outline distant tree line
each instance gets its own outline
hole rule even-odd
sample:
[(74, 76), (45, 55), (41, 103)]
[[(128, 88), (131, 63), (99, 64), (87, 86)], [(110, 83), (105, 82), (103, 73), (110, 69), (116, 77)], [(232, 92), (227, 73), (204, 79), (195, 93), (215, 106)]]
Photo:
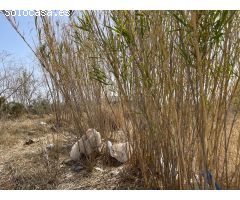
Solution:
[[(19, 64), (9, 59), (10, 55), (2, 52), (0, 55), (0, 89), (0, 117), (18, 117), (25, 113), (36, 114), (43, 114), (51, 112), (51, 102), (47, 94), (48, 94), (44, 87), (44, 82), (39, 79), (41, 79), (40, 75), (38, 78), (34, 73), (34, 69), (31, 71), (29, 71), (23, 67), (19, 67)], [(42, 94), (41, 90), (44, 90), (44, 94)]]

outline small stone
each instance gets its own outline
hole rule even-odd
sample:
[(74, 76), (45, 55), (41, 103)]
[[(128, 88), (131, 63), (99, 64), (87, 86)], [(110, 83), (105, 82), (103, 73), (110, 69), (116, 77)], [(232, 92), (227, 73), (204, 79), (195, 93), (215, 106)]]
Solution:
[(104, 170), (98, 167), (95, 167), (96, 170), (102, 172), (104, 172)]
[(83, 168), (84, 170), (84, 167), (80, 165), (76, 166), (73, 166), (72, 169), (73, 171), (78, 172), (82, 170)]
[(47, 123), (46, 122), (42, 122), (42, 121), (38, 124), (45, 126), (43, 125), (47, 125)]
[(71, 174), (66, 174), (66, 178), (68, 179), (72, 178), (73, 175)]
[(55, 145), (53, 144), (48, 144), (46, 147), (47, 150), (52, 150), (53, 149)]

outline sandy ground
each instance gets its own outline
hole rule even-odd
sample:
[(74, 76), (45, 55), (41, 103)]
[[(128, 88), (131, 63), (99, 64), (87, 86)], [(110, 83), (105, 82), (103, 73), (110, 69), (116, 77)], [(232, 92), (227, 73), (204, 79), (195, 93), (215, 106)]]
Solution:
[[(52, 123), (51, 116), (46, 116), (42, 118), (31, 116), (16, 120), (0, 121), (0, 189), (141, 189), (142, 185), (137, 173), (130, 170), (127, 164), (123, 165), (120, 165), (106, 158), (105, 154), (98, 156), (91, 164), (85, 164), (85, 165), (69, 161), (69, 153), (72, 145), (76, 141), (76, 137), (67, 130), (62, 129), (55, 131), (57, 130), (52, 129)], [(54, 148), (46, 152), (46, 146), (49, 144), (54, 144)], [(46, 124), (42, 126), (41, 122), (45, 122)], [(84, 167), (82, 170), (80, 166)]]

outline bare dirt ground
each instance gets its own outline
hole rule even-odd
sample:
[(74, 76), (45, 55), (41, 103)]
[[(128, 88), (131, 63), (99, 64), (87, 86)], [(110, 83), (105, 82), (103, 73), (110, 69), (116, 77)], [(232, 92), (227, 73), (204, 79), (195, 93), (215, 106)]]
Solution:
[[(0, 121), (0, 189), (143, 189), (142, 183), (137, 173), (130, 170), (127, 164), (123, 165), (114, 165), (110, 162), (106, 162), (106, 155), (101, 155), (94, 161), (92, 166), (85, 166), (82, 170), (79, 163), (73, 163), (68, 161), (71, 147), (76, 140), (76, 137), (67, 130), (63, 129), (55, 131), (52, 127), (53, 123), (52, 116), (46, 116), (42, 117), (34, 116), (20, 118), (22, 119)], [(47, 151), (46, 146), (50, 144), (54, 144), (54, 148)]]

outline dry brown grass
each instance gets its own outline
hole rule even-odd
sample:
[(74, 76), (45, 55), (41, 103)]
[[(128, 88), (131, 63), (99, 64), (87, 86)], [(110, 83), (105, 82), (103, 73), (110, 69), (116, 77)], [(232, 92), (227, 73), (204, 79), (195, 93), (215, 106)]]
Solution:
[[(44, 17), (36, 18), (36, 25), (39, 47), (34, 52), (40, 61), (50, 87), (57, 122), (60, 124), (64, 116), (74, 127), (75, 133), (81, 136), (88, 127), (98, 128), (105, 138), (117, 127), (121, 128), (133, 144), (132, 166), (139, 168), (144, 180), (145, 188), (174, 189), (194, 189), (193, 177), (199, 176), (199, 189), (214, 189), (215, 185), (207, 180), (207, 171), (211, 171), (213, 175), (224, 189), (239, 188), (240, 184), (238, 150), (240, 146), (238, 141), (233, 149), (237, 149), (237, 153), (233, 154), (230, 147), (234, 139), (233, 129), (229, 128), (232, 101), (240, 84), (239, 55), (240, 44), (239, 33), (239, 11), (81, 11), (75, 13), (68, 21), (63, 23), (59, 20), (56, 27), (54, 19)], [(110, 96), (115, 93), (119, 100), (120, 108), (114, 108), (104, 97)], [(18, 32), (14, 20), (9, 20)], [(234, 182), (231, 174), (234, 168)], [(125, 124), (131, 124), (130, 128)]]
[[(56, 168), (54, 167), (46, 167), (46, 161), (44, 162), (44, 157), (41, 152), (47, 142), (46, 140), (50, 137), (46, 132), (48, 128), (42, 126), (38, 123), (42, 121), (48, 120), (49, 117), (39, 118), (30, 119), (26, 116), (19, 119), (2, 121), (0, 122), (1, 134), (1, 143), (0, 147), (1, 155), (0, 164), (2, 168), (1, 172), (5, 175), (1, 178), (1, 185), (0, 183), (2, 189), (39, 189), (48, 187), (47, 185), (46, 178), (52, 179), (51, 175), (54, 174), (51, 170)], [(33, 139), (35, 143), (28, 145), (23, 144), (28, 140), (26, 139)]]
[[(58, 138), (56, 133), (51, 130), (50, 126), (43, 128), (37, 124), (41, 121), (51, 121), (47, 116), (44, 118), (37, 118), (31, 119), (27, 118), (23, 118), (16, 121), (9, 121), (1, 122), (1, 130), (5, 130), (8, 126), (8, 131), (7, 140), (1, 144), (0, 173), (1, 177), (0, 182), (0, 188), (3, 189), (139, 189), (144, 188), (144, 184), (140, 171), (127, 165), (122, 167), (105, 160), (108, 159), (104, 153), (94, 161), (94, 165), (91, 172), (88, 170), (83, 170), (79, 172), (75, 172), (71, 170), (71, 166), (67, 166), (61, 163), (69, 157), (69, 153), (71, 146), (76, 140), (75, 136), (65, 131), (66, 127), (58, 132)], [(231, 146), (229, 150), (229, 172), (232, 178), (231, 181), (238, 181), (234, 178), (238, 174), (233, 174), (236, 160), (239, 159), (239, 153), (237, 148), (239, 139), (240, 120), (238, 116), (233, 132), (233, 135), (230, 141)], [(125, 135), (116, 131), (107, 138), (113, 141), (126, 141)], [(43, 150), (47, 143), (52, 143), (59, 146), (49, 153), (48, 160)], [(25, 140), (29, 137), (39, 142), (28, 145), (24, 145)], [(231, 123), (231, 117), (229, 118), (228, 128), (229, 130)], [(95, 169), (97, 167), (101, 168), (103, 171)], [(36, 131), (33, 134), (32, 130)], [(2, 136), (1, 140), (4, 141)], [(225, 180), (219, 180), (223, 182)], [(12, 138), (14, 142), (11, 141)]]
[[(133, 188), (131, 189), (142, 187), (141, 179), (135, 175), (131, 180), (125, 176), (124, 168), (118, 165), (114, 167), (105, 162), (107, 158), (105, 155), (101, 155), (92, 162), (93, 166), (91, 166), (92, 170), (90, 170), (87, 161), (85, 164), (86, 169), (79, 172), (73, 172), (71, 164), (70, 166), (63, 164), (65, 160), (69, 158), (69, 154), (71, 147), (75, 142), (77, 138), (70, 131), (66, 131), (68, 127), (63, 127), (55, 132), (51, 129), (51, 124), (44, 126), (40, 126), (39, 122), (52, 122), (52, 116), (47, 116), (47, 115), (41, 118), (29, 116), (13, 121), (9, 120), (2, 122), (0, 128), (5, 132), (1, 135), (0, 156), (0, 189), (124, 189)], [(56, 146), (47, 155), (45, 149), (46, 145), (52, 143)], [(119, 141), (121, 141), (116, 131), (109, 139)], [(25, 141), (30, 138), (33, 139), (34, 143), (29, 145), (24, 145)], [(97, 167), (101, 168), (103, 171), (95, 169)]]

